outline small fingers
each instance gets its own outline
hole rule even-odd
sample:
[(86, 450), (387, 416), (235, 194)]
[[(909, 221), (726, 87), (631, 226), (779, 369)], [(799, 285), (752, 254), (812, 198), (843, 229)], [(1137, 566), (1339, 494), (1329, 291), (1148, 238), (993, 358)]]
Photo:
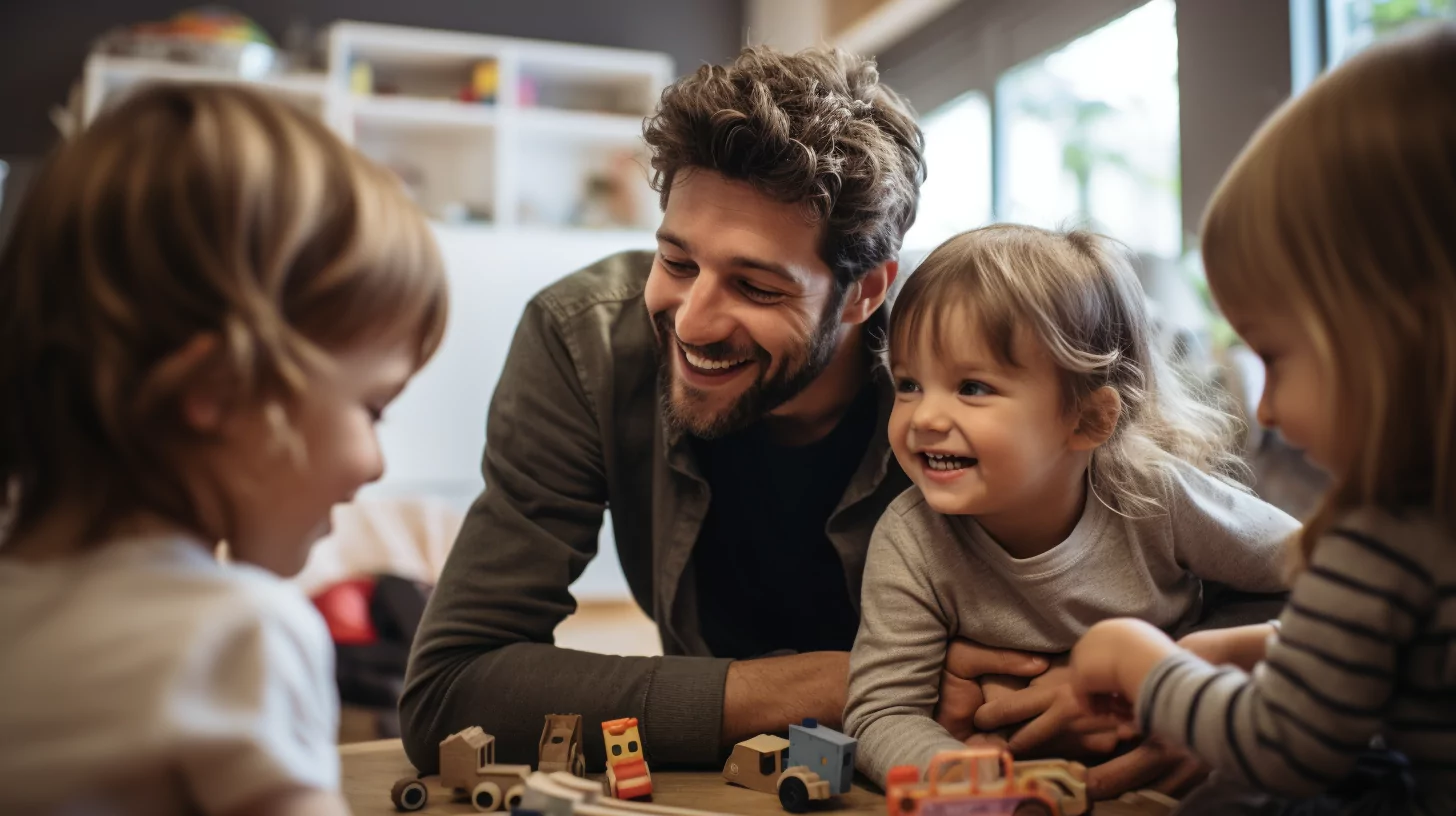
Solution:
[(1087, 788), (1089, 796), (1098, 799), (1114, 798), (1130, 790), (1146, 787), (1152, 782), (1166, 774), (1177, 760), (1169, 757), (1167, 751), (1157, 743), (1147, 742), (1127, 753), (1087, 770)]
[(979, 683), (959, 677), (948, 672), (942, 672), (939, 703), (936, 708), (934, 720), (957, 739), (963, 740), (975, 732), (974, 717), (985, 700)]

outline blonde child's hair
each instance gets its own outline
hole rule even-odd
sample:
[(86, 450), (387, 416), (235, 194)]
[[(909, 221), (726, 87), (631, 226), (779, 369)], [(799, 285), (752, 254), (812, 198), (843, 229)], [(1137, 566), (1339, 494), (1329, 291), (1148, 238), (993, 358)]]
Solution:
[(180, 420), (179, 399), (186, 377), (159, 364), (199, 335), (216, 336), (215, 372), (226, 372), (237, 403), (270, 405), (280, 434), (289, 431), (288, 407), (307, 387), (309, 373), (355, 343), (397, 339), (411, 344), (419, 367), (432, 355), (443, 334), (448, 290), (439, 253), (425, 220), (393, 177), (343, 144), (314, 117), (241, 87), (171, 85), (147, 88), (130, 96), (49, 157), (19, 213), (0, 263), (0, 484), (12, 499), (14, 535), (62, 502), (79, 504), (96, 535), (127, 512), (143, 508), (186, 524), (197, 523), (188, 491), (172, 460), (180, 447), (194, 441)]
[(1336, 410), (1335, 438), (1349, 441), (1348, 469), (1333, 475), (1333, 486), (1301, 535), (1305, 557), (1338, 512), (1359, 506), (1433, 509), (1449, 523), (1456, 508), (1456, 26), (1444, 25), (1375, 45), (1328, 74), (1282, 108), (1259, 131), (1224, 178), (1211, 201), (1202, 228), (1203, 255), (1211, 287), (1224, 310), (1287, 313), (1309, 337), (1331, 386), (1329, 394), (1314, 395)]
[(1122, 406), (1106, 441), (1094, 452), (1090, 469), (1092, 490), (1111, 510), (1130, 516), (1156, 513), (1163, 507), (1159, 476), (1177, 459), (1235, 484), (1245, 470), (1233, 447), (1239, 425), (1233, 416), (1215, 407), (1211, 396), (1201, 400), (1153, 347), (1143, 290), (1127, 260), (1107, 239), (1083, 230), (1056, 232), (1023, 225), (999, 224), (963, 233), (938, 246), (910, 276), (894, 303), (890, 335), (890, 359), (899, 359), (912, 344), (927, 338), (938, 357), (966, 328), (952, 323), (969, 309), (989, 346), (1002, 365), (1024, 366), (1013, 354), (1017, 329), (1027, 329), (1048, 353), (1059, 371), (1065, 411), (1083, 413), (1093, 393), (1106, 385), (1116, 391)]

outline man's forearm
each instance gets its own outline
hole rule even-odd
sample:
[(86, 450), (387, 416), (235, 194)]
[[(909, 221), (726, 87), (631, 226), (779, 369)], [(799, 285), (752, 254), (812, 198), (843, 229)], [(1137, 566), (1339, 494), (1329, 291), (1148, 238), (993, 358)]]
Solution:
[(448, 649), (417, 655), (401, 705), (401, 721), (406, 751), (420, 770), (434, 770), (440, 740), (458, 730), (477, 724), (496, 738), (498, 762), (535, 764), (545, 715), (571, 713), (583, 715), (583, 746), (590, 768), (602, 769), (606, 757), (599, 723), (622, 717), (639, 717), (648, 761), (669, 765), (707, 766), (719, 758), (718, 730), (727, 660), (681, 657), (624, 657), (580, 652), (537, 643), (517, 643), (477, 655)]
[(722, 703), (721, 744), (727, 746), (762, 733), (784, 732), (788, 726), (810, 717), (836, 729), (841, 728), (846, 696), (849, 656), (847, 652), (815, 652), (805, 654), (733, 662), (728, 669)]

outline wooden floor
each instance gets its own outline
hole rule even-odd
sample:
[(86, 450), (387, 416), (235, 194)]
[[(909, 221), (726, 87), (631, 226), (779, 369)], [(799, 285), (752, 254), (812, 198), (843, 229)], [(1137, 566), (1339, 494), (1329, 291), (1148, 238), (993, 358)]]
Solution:
[(598, 601), (581, 603), (576, 614), (561, 622), (556, 631), (556, 646), (590, 652), (631, 656), (657, 656), (662, 654), (661, 643), (654, 623), (631, 601), (615, 602)]

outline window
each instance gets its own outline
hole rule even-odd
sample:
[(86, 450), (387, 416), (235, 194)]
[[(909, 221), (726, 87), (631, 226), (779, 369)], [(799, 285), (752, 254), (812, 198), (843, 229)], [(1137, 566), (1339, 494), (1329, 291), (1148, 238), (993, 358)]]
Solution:
[(1413, 22), (1432, 19), (1456, 19), (1456, 0), (1326, 0), (1327, 40), (1328, 66), (1333, 67), (1381, 37)]
[(922, 188), (916, 221), (905, 236), (904, 247), (911, 251), (928, 251), (957, 233), (985, 224), (991, 220), (991, 125), (989, 104), (984, 94), (972, 92), (964, 94), (922, 117), (920, 124), (924, 134), (927, 176)]
[(776, 771), (775, 765), (777, 752), (765, 752), (760, 755), (760, 765), (759, 772), (761, 776), (772, 776)]
[(1177, 80), (1177, 41), (1174, 0), (1154, 0), (1055, 51), (1009, 71), (998, 83), (997, 106), (1002, 186), (997, 195), (997, 218), (1052, 228), (1086, 225), (1111, 235), (1133, 248), (1167, 258), (1179, 257), (1183, 246), (1179, 160), (1179, 104)]

